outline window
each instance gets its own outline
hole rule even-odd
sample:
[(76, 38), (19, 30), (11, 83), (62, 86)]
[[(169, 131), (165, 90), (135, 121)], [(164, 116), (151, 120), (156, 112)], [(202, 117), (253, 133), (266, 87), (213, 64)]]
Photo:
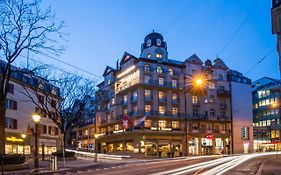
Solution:
[(132, 109), (135, 114), (136, 112), (137, 114), (138, 108), (137, 106), (133, 106)]
[(137, 101), (138, 95), (137, 91), (134, 91), (133, 94), (132, 98), (134, 98), (131, 100), (136, 101)]
[(193, 116), (196, 117), (198, 116), (198, 109), (193, 109)]
[(166, 128), (167, 121), (163, 120), (159, 120), (158, 122), (158, 126), (161, 128)]
[(177, 80), (172, 80), (172, 87), (177, 87)]
[(171, 68), (169, 68), (168, 71), (170, 75), (173, 75), (173, 69)]
[(151, 81), (150, 82), (151, 78), (150, 76), (145, 76), (144, 79), (145, 84), (149, 84)]
[(165, 113), (165, 107), (163, 106), (159, 106), (159, 113), (160, 115), (164, 115)]
[(149, 54), (151, 53), (147, 54), (147, 58), (151, 58), (151, 54)]
[(145, 90), (145, 97), (151, 97), (151, 90)]
[(160, 39), (158, 38), (156, 41), (157, 46), (161, 46), (161, 44), (162, 44)]
[(114, 129), (115, 131), (119, 130), (119, 125), (117, 123), (115, 126), (114, 124)]
[(9, 117), (6, 117), (5, 120), (5, 128), (12, 129), (17, 129), (17, 120)]
[(144, 127), (148, 128), (151, 127), (151, 120), (145, 120), (144, 123)]
[(164, 78), (158, 78), (158, 84), (160, 85), (164, 85)]
[(6, 99), (6, 108), (9, 109), (13, 110), (17, 110), (17, 101), (9, 99)]
[(213, 83), (209, 83), (208, 85), (209, 89), (215, 89), (215, 84)]
[(112, 98), (111, 103), (113, 106), (115, 103), (115, 98)]
[(163, 57), (162, 54), (156, 53), (156, 58), (162, 58)]
[(192, 96), (192, 103), (194, 104), (198, 104), (198, 96)]
[(219, 90), (225, 90), (225, 87), (223, 86), (219, 86)]
[(214, 109), (211, 109), (210, 111), (210, 115), (213, 116), (215, 116), (215, 112)]
[(172, 113), (173, 115), (177, 115), (178, 113), (178, 108), (177, 107), (173, 107), (172, 109)]
[(47, 134), (47, 126), (45, 125), (40, 125), (40, 128), (41, 134)]
[(172, 96), (172, 101), (176, 101), (177, 99), (178, 98), (176, 93), (173, 93)]
[(165, 93), (161, 91), (159, 91), (158, 94), (159, 101), (161, 101), (165, 100)]
[(123, 102), (125, 105), (128, 101), (128, 95), (124, 95), (123, 98)]
[(8, 85), (8, 93), (14, 94), (14, 85), (10, 83)]
[(42, 104), (44, 104), (44, 96), (42, 95), (38, 95), (38, 101)]
[(163, 71), (161, 67), (159, 65), (157, 68), (157, 73), (163, 73)]
[(107, 85), (108, 85), (112, 82), (109, 80), (111, 79), (107, 80)]
[(179, 121), (172, 121), (172, 128), (175, 129), (179, 129), (180, 127)]
[(52, 99), (51, 101), (51, 105), (52, 107), (56, 107), (57, 105), (57, 104), (56, 100)]
[(151, 111), (151, 105), (145, 105), (145, 113), (150, 113)]
[(210, 96), (210, 101), (208, 102), (213, 103), (214, 103), (215, 100), (214, 99), (215, 97), (214, 96)]
[(146, 71), (150, 71), (150, 65), (146, 64), (144, 67), (145, 72)]
[(150, 47), (152, 42), (151, 43), (151, 39), (148, 39), (146, 43), (146, 46), (149, 47)]
[(126, 108), (124, 109), (123, 110), (123, 115), (125, 115), (125, 117), (128, 113), (128, 109)]

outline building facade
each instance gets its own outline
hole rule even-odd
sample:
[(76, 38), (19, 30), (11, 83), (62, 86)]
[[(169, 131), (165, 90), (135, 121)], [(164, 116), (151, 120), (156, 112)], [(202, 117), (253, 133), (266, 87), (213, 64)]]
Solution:
[[(20, 71), (12, 74), (12, 77), (9, 83), (9, 90), (7, 96), (6, 106), (5, 131), (6, 137), (5, 144), (6, 142), (5, 148), (6, 154), (31, 154), (34, 150), (34, 138), (33, 134), (35, 125), (31, 116), (38, 113), (41, 117), (39, 125), (40, 132), (39, 141), (39, 152), (41, 155), (43, 147), (45, 154), (50, 154), (57, 150), (58, 143), (58, 138), (59, 132), (57, 127), (46, 113), (35, 105), (30, 98), (26, 96), (24, 92), (28, 91), (33, 97), (35, 94), (31, 88), (28, 87), (33, 86), (37, 86), (43, 88), (49, 88), (51, 93), (53, 93), (53, 97), (54, 102), (59, 103), (59, 89), (54, 86), (50, 84), (45, 80), (39, 77), (33, 75), (23, 74), (24, 70)], [(48, 103), (46, 99), (43, 94), (38, 96), (38, 100), (43, 103)], [(26, 134), (26, 138), (22, 138), (22, 134)], [(5, 64), (3, 61), (1, 64)]]
[(254, 131), (255, 151), (272, 151), (277, 149), (281, 149), (279, 141), (280, 141), (280, 103), (279, 105), (280, 97), (280, 86), (281, 84), (279, 80), (273, 79), (268, 77), (264, 77), (254, 82), (253, 83), (253, 101), (254, 127)]
[[(97, 98), (100, 98), (96, 116), (97, 132), (99, 136), (97, 139), (97, 148), (100, 152), (148, 156), (169, 157), (187, 155), (201, 155), (218, 154), (222, 153), (229, 154), (235, 152), (233, 146), (237, 141), (246, 140), (248, 144), (254, 138), (250, 137), (246, 138), (238, 137), (234, 139), (232, 103), (232, 93), (242, 90), (238, 85), (231, 89), (231, 85), (235, 83), (235, 71), (230, 70), (224, 62), (220, 58), (215, 59), (213, 64), (210, 60), (206, 60), (204, 64), (199, 57), (195, 54), (183, 61), (168, 59), (167, 45), (162, 35), (154, 32), (146, 36), (142, 45), (140, 57), (136, 57), (126, 52), (115, 68), (107, 66), (104, 72), (104, 81), (98, 85)], [(251, 105), (251, 91), (249, 91), (250, 99), (244, 99), (240, 96), (240, 101), (245, 100), (250, 106), (250, 113), (246, 114), (245, 118), (252, 120)], [(251, 89), (251, 81), (240, 74), (238, 77), (247, 81), (243, 83), (237, 81), (238, 84), (244, 84)], [(242, 153), (251, 152), (251, 144), (246, 150), (238, 150)], [(237, 128), (240, 127), (239, 132), (240, 136), (242, 126), (237, 123)], [(252, 124), (246, 127), (252, 128)], [(246, 132), (250, 135), (250, 131)]]

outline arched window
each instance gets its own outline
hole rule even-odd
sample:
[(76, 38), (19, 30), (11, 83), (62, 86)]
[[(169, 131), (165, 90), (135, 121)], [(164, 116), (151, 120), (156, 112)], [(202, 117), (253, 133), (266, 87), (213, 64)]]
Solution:
[(150, 71), (150, 65), (146, 64), (144, 67), (145, 72), (146, 71)]
[(158, 58), (162, 58), (163, 57), (162, 54), (158, 53), (156, 53), (156, 57)]
[(148, 39), (146, 44), (148, 48), (149, 46), (150, 48), (152, 41), (151, 43), (151, 39)]
[(156, 41), (157, 46), (161, 46), (162, 44), (160, 39), (158, 38)]
[(163, 73), (163, 71), (161, 67), (159, 65), (157, 68), (157, 73)]
[(151, 58), (151, 54), (149, 54), (151, 53), (147, 54), (147, 58)]

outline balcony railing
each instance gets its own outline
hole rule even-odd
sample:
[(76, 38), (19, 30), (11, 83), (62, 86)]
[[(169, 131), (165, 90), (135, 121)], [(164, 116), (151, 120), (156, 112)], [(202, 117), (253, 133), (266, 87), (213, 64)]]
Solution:
[(179, 104), (179, 102), (180, 104), (179, 99), (174, 99), (176, 100), (172, 100), (172, 104)]
[(200, 102), (199, 101), (191, 104), (193, 105), (191, 106), (196, 107), (200, 107)]
[(208, 118), (208, 116), (207, 115), (197, 114), (188, 114), (187, 117), (187, 119), (196, 119), (207, 120)]
[(166, 98), (159, 98), (159, 102), (161, 103), (165, 103), (166, 102)]
[(144, 99), (144, 101), (149, 102), (153, 101), (153, 97), (151, 96), (145, 96)]
[(217, 90), (217, 95), (220, 96), (225, 97), (229, 97), (230, 95), (230, 91), (222, 89), (218, 89), (220, 90)]

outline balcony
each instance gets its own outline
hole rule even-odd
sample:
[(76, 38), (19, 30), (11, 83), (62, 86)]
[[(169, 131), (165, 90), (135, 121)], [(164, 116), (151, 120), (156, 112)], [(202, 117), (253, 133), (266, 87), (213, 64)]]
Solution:
[(200, 102), (198, 101), (194, 103), (192, 103), (192, 107), (200, 107)]
[(222, 89), (218, 89), (220, 90), (217, 90), (217, 95), (220, 97), (230, 97), (230, 91)]
[(152, 102), (153, 101), (153, 97), (151, 96), (145, 96), (144, 99), (145, 102)]
[(159, 98), (159, 103), (166, 103), (166, 98)]
[(206, 120), (208, 119), (208, 116), (207, 115), (197, 114), (191, 114), (187, 115), (188, 120), (189, 119), (193, 119)]

